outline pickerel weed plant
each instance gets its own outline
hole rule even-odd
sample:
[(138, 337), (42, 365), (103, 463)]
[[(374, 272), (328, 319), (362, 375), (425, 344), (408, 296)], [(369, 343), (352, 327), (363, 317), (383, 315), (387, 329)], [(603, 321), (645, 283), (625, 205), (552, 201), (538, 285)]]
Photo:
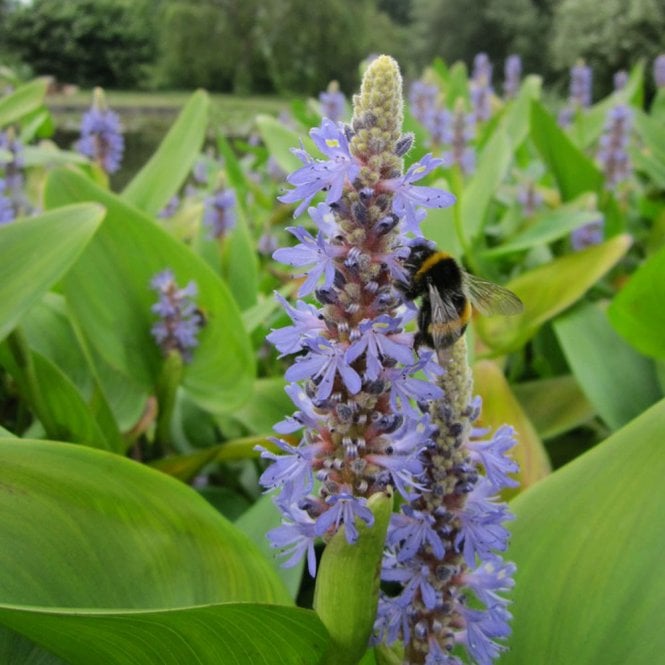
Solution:
[[(405, 329), (416, 307), (395, 286), (409, 278), (403, 265), (424, 216), (422, 207), (445, 207), (455, 202), (451, 195), (439, 189), (412, 184), (443, 163), (428, 154), (404, 173), (402, 162), (414, 139), (401, 134), (402, 104), (401, 78), (395, 61), (384, 55), (368, 66), (359, 95), (355, 97), (351, 128), (326, 120), (309, 134), (327, 160), (315, 159), (302, 149), (293, 150), (304, 165), (286, 179), (294, 187), (279, 199), (284, 203), (299, 203), (294, 215), (299, 216), (318, 192), (326, 192), (326, 201), (307, 210), (316, 227), (316, 237), (300, 226), (289, 229), (300, 244), (275, 251), (276, 260), (304, 269), (300, 297), (314, 292), (320, 307), (299, 300), (294, 307), (280, 299), (294, 324), (274, 331), (268, 337), (283, 355), (300, 353), (286, 373), (289, 394), (299, 410), (274, 428), (283, 435), (305, 428), (298, 445), (277, 439), (281, 456), (261, 448), (263, 457), (272, 461), (260, 480), (267, 489), (279, 489), (275, 500), (284, 515), (284, 524), (267, 534), (272, 544), (290, 556), (285, 565), (294, 565), (306, 554), (311, 575), (316, 574), (315, 539), (329, 539), (342, 524), (349, 544), (358, 540), (357, 519), (369, 525), (374, 521), (366, 499), (394, 487), (404, 504), (389, 528), (383, 578), (403, 585), (400, 595), (383, 597), (377, 621), (377, 639), (405, 642), (405, 663), (461, 663), (450, 651), (460, 641), (480, 664), (494, 658), (502, 649), (493, 640), (508, 635), (507, 602), (497, 594), (511, 587), (512, 564), (504, 564), (497, 553), (506, 547), (507, 532), (501, 523), (509, 518), (506, 507), (493, 498), (500, 488), (514, 484), (506, 475), (517, 467), (503, 456), (514, 443), (510, 430), (502, 428), (491, 442), (481, 441), (473, 425), (480, 408), (472, 399), (465, 344), (458, 342), (451, 352), (440, 352), (443, 368), (432, 351), (414, 348), (414, 336)], [(466, 604), (470, 589), (485, 609)]]

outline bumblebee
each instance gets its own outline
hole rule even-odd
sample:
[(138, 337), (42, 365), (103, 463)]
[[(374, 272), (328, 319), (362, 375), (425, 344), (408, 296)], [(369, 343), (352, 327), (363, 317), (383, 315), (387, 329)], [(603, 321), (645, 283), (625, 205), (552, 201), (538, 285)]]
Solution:
[(454, 258), (445, 252), (437, 250), (426, 241), (419, 241), (413, 245), (404, 266), (409, 276), (409, 282), (397, 284), (409, 299), (421, 298), (418, 319), (419, 332), (416, 337), (416, 347), (423, 343), (437, 351), (451, 347), (465, 332), (474, 308), (484, 315), (500, 314), (505, 315), (520, 314), (523, 309), (523, 303), (514, 293), (498, 285), (467, 273)]

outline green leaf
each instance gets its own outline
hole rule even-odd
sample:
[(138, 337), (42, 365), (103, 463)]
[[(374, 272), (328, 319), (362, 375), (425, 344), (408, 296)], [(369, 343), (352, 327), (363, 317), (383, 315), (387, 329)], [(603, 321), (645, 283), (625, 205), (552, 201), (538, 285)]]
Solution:
[(530, 128), (530, 119), (531, 101), (539, 99), (541, 94), (542, 80), (541, 76), (529, 75), (523, 81), (516, 99), (510, 105), (501, 121), (501, 125), (509, 138), (514, 150), (518, 148), (528, 136)]
[(352, 545), (347, 542), (344, 527), (340, 528), (326, 546), (318, 569), (314, 599), (314, 608), (331, 635), (332, 641), (323, 663), (334, 665), (355, 665), (365, 652), (375, 619), (379, 592), (380, 570), (386, 533), (392, 510), (392, 498), (383, 494), (374, 494), (367, 503), (374, 515), (374, 524), (369, 526), (357, 519), (358, 541)]
[[(187, 486), (163, 474), (122, 457), (94, 449), (55, 442), (12, 439), (0, 441), (0, 485), (11, 490), (0, 492), (0, 509), (4, 517), (0, 540), (0, 585), (3, 603), (32, 606), (143, 609), (161, 609), (222, 602), (289, 602), (288, 595), (252, 543)], [(44, 570), (54, 571), (45, 577)]]
[(551, 211), (547, 211), (537, 216), (531, 225), (502, 244), (482, 252), (481, 257), (495, 257), (543, 245), (566, 236), (573, 230), (598, 219), (598, 212), (589, 212), (579, 208), (583, 206), (587, 206), (589, 196), (584, 196), (581, 201), (573, 202)]
[(268, 377), (257, 379), (254, 384), (252, 396), (242, 407), (230, 415), (239, 422), (251, 432), (258, 434), (264, 434), (273, 430), (273, 426), (292, 413), (294, 407), (292, 402), (285, 391), (286, 381), (281, 377)]
[(632, 242), (629, 235), (618, 235), (598, 245), (559, 258), (520, 275), (505, 286), (520, 297), (524, 304), (524, 311), (520, 316), (504, 317), (478, 317), (475, 328), (485, 343), (496, 352), (506, 352), (517, 349), (535, 334), (541, 325), (573, 304), (623, 257)]
[(551, 438), (568, 431), (590, 420), (594, 415), (594, 411), (575, 378), (571, 375), (563, 375), (554, 377), (521, 383), (512, 386), (514, 393), (532, 422), (543, 439)]
[(272, 563), (276, 575), (280, 577), (289, 591), (292, 598), (296, 598), (301, 583), (305, 562), (303, 558), (297, 565), (287, 568), (282, 565), (286, 558), (277, 554), (276, 550), (271, 546), (266, 536), (268, 531), (279, 526), (282, 521), (282, 515), (273, 500), (274, 496), (266, 494), (257, 501), (234, 522), (235, 526), (249, 537), (263, 554), (267, 561)]
[(574, 309), (554, 322), (554, 328), (569, 365), (585, 394), (598, 413), (611, 429), (617, 429), (642, 412), (661, 397), (653, 363), (642, 356), (624, 342), (611, 327), (606, 314), (593, 304)]
[(291, 148), (298, 148), (301, 140), (307, 151), (312, 155), (319, 154), (309, 136), (303, 136), (281, 124), (277, 119), (266, 115), (258, 115), (255, 121), (263, 141), (267, 147), (270, 154), (284, 171), (289, 173), (302, 167), (302, 162), (291, 152)]
[(609, 318), (615, 329), (635, 348), (645, 355), (665, 359), (665, 311), (663, 307), (665, 300), (665, 246), (646, 261), (630, 278), (628, 282), (614, 299), (609, 308)]
[(512, 147), (507, 134), (502, 129), (498, 129), (486, 145), (479, 159), (478, 168), (471, 179), (468, 185), (463, 191), (460, 202), (463, 229), (467, 238), (474, 238), (479, 234), (486, 222), (487, 210), (496, 190), (504, 178), (510, 166), (512, 158)]
[(154, 221), (113, 194), (97, 186), (79, 174), (64, 170), (56, 170), (49, 175), (45, 195), (46, 204), (51, 208), (76, 199), (102, 201), (108, 211), (106, 220), (99, 233), (68, 275), (64, 283), (65, 295), (86, 336), (108, 364), (132, 378), (146, 390), (150, 390), (158, 377), (163, 359), (150, 333), (155, 318), (149, 309), (155, 300), (155, 292), (148, 286), (152, 276), (166, 268), (172, 268), (179, 284), (183, 285), (194, 279), (198, 287), (197, 303), (206, 315), (207, 322), (201, 331), (192, 362), (186, 365), (183, 384), (192, 398), (203, 408), (215, 412), (231, 411), (244, 401), (250, 392), (254, 376), (254, 357), (237, 308), (225, 285), (197, 256), (158, 226)]
[(0, 99), (0, 127), (4, 127), (20, 120), (31, 112), (40, 107), (43, 103), (48, 83), (48, 79), (44, 77), (33, 80), (20, 86), (16, 90)]
[(44, 426), (49, 437), (59, 437), (59, 440), (79, 443), (97, 448), (120, 451), (124, 448), (118, 444), (118, 439), (112, 439), (115, 446), (106, 438), (89, 407), (76, 387), (60, 368), (36, 351), (31, 352), (31, 362), (34, 366), (34, 374), (39, 392), (38, 399), (34, 399), (23, 368), (9, 351), (7, 345), (1, 345), (0, 350), (0, 360), (9, 373), (13, 376), (19, 389), (36, 415)]
[(222, 663), (262, 663), (314, 665), (318, 664), (327, 643), (327, 635), (315, 613), (304, 609), (247, 603), (229, 603), (190, 608), (135, 612), (128, 611), (96, 612), (84, 609), (52, 610), (0, 605), (0, 621), (27, 636), (63, 658), (71, 665), (89, 665), (94, 662), (109, 665), (181, 665), (188, 663), (203, 665), (218, 665)]
[(517, 497), (511, 504), (517, 519), (512, 524), (512, 538), (508, 556), (517, 563), (516, 583), (510, 608), (513, 615), (510, 649), (502, 656), (501, 665), (522, 665), (526, 663), (583, 663), (587, 665), (637, 665), (660, 662), (665, 651), (665, 634), (656, 618), (665, 615), (665, 579), (659, 572), (665, 547), (665, 530), (661, 528), (665, 501), (665, 459), (661, 445), (665, 437), (665, 401), (661, 401), (604, 442)]
[(519, 464), (519, 471), (516, 477), (522, 490), (536, 483), (550, 473), (550, 462), (546, 451), (533, 425), (515, 397), (502, 371), (495, 362), (484, 360), (473, 363), (474, 390), (482, 399), (481, 426), (490, 428), (494, 431), (503, 425), (510, 425), (516, 430), (517, 446), (510, 452)]
[(105, 212), (99, 205), (83, 204), (63, 208), (28, 219), (22, 219), (0, 227), (0, 254), (2, 258), (0, 265), (0, 339), (4, 338), (17, 324), (24, 313), (41, 298), (44, 293), (67, 272), (89, 242), (99, 226)]
[(208, 114), (209, 100), (207, 93), (199, 89), (190, 99), (152, 157), (126, 187), (123, 192), (123, 198), (151, 215), (155, 215), (164, 207), (186, 179), (199, 154), (205, 135)]
[(603, 176), (601, 172), (585, 154), (575, 146), (542, 104), (533, 99), (531, 109), (531, 134), (534, 142), (544, 161), (553, 174), (560, 189), (564, 201), (568, 201), (587, 191), (599, 192), (603, 182)]
[(256, 304), (258, 289), (258, 258), (254, 241), (249, 230), (244, 212), (238, 208), (236, 215), (237, 220), (236, 227), (222, 240), (222, 273), (240, 309), (244, 311)]

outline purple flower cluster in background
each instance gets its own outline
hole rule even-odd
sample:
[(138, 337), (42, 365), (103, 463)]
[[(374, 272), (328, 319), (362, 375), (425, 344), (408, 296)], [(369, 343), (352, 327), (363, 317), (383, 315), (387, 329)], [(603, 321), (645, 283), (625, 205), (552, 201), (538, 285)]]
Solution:
[[(400, 583), (401, 591), (397, 596), (382, 595), (375, 627), (377, 642), (391, 643), (401, 638), (405, 645), (405, 663), (461, 665), (462, 661), (451, 654), (456, 645), (462, 645), (476, 664), (489, 665), (506, 648), (497, 641), (510, 635), (508, 600), (500, 595), (513, 587), (514, 564), (504, 561), (500, 554), (507, 548), (508, 532), (503, 523), (512, 518), (506, 505), (496, 497), (503, 488), (518, 485), (509, 475), (518, 471), (517, 464), (506, 454), (516, 444), (512, 428), (503, 426), (487, 439), (488, 431), (472, 427), (480, 412), (480, 399), (476, 398), (459, 414), (453, 404), (466, 401), (457, 384), (453, 368), (449, 365), (440, 383), (447, 396), (432, 404), (430, 414), (437, 431), (431, 444), (421, 455), (424, 471), (410, 498), (392, 518), (387, 537), (388, 549), (383, 563), (382, 580)], [(455, 346), (462, 344), (461, 357), (466, 354), (466, 347), (461, 339)]]
[(586, 224), (572, 231), (570, 236), (571, 246), (575, 251), (580, 251), (594, 245), (600, 244), (604, 238), (604, 226), (605, 222), (604, 217), (599, 211), (597, 219)]
[(0, 178), (0, 224), (7, 223), (13, 221), (15, 215), (11, 199), (5, 195), (6, 187), (6, 183), (4, 179)]
[(32, 213), (32, 207), (25, 195), (24, 188), (25, 181), (23, 172), (24, 168), (24, 150), (22, 142), (16, 136), (11, 128), (0, 133), (0, 150), (4, 151), (10, 155), (8, 159), (0, 159), (0, 223), (5, 223), (15, 220), (18, 216)]
[(152, 326), (151, 333), (164, 354), (176, 351), (181, 354), (185, 363), (192, 359), (192, 351), (198, 344), (197, 335), (203, 323), (203, 319), (193, 299), (197, 294), (197, 286), (192, 280), (183, 288), (178, 288), (172, 270), (166, 269), (153, 277), (150, 286), (158, 293), (158, 301), (152, 306), (151, 311), (161, 319)]
[(592, 97), (592, 69), (581, 60), (571, 68), (570, 75), (570, 79), (569, 98), (572, 105), (578, 108), (587, 108), (591, 105)]
[(204, 201), (203, 223), (209, 231), (211, 237), (218, 239), (223, 237), (235, 226), (236, 220), (236, 199), (235, 192), (229, 188), (223, 188), (206, 197)]
[(618, 92), (622, 90), (626, 87), (628, 80), (628, 73), (624, 70), (618, 70), (613, 76), (613, 83), (614, 91)]
[(439, 100), (439, 91), (438, 87), (423, 80), (416, 80), (411, 84), (409, 96), (409, 107), (412, 114), (422, 125), (429, 129), (433, 122), (433, 117), (440, 105)]
[(656, 57), (653, 63), (653, 74), (654, 82), (657, 88), (665, 88), (665, 52)]
[(618, 104), (608, 111), (603, 132), (600, 139), (597, 155), (598, 161), (602, 167), (605, 177), (605, 187), (610, 190), (615, 190), (630, 177), (632, 170), (628, 149), (633, 116), (633, 110), (626, 104)]
[(331, 81), (326, 91), (320, 93), (319, 98), (321, 106), (321, 113), (323, 117), (335, 122), (342, 120), (345, 113), (345, 106), (346, 100), (344, 95), (340, 90), (337, 81)]
[(532, 217), (538, 209), (543, 204), (543, 198), (539, 191), (537, 190), (533, 181), (530, 181), (525, 183), (521, 183), (518, 188), (517, 195), (517, 200), (522, 208), (522, 212), (525, 217)]
[(89, 111), (84, 114), (81, 124), (81, 137), (76, 144), (76, 149), (82, 154), (88, 157), (100, 165), (105, 172), (110, 174), (116, 172), (120, 167), (124, 150), (124, 139), (119, 116), (114, 112), (106, 108), (103, 100), (102, 93), (96, 91), (95, 101)]
[(516, 54), (512, 54), (507, 57), (504, 66), (504, 95), (506, 99), (512, 99), (517, 95), (520, 86), (522, 73), (522, 62), (520, 56)]
[[(302, 149), (293, 150), (304, 165), (287, 178), (293, 188), (279, 198), (283, 203), (298, 203), (295, 215), (301, 214), (319, 192), (325, 193), (325, 201), (307, 209), (315, 230), (313, 234), (298, 225), (289, 229), (299, 243), (276, 251), (273, 258), (297, 268), (303, 279), (299, 296), (315, 295), (318, 306), (300, 300), (293, 306), (280, 299), (293, 324), (271, 332), (268, 338), (283, 355), (300, 354), (286, 372), (287, 392), (297, 408), (293, 415), (274, 427), (282, 435), (305, 429), (297, 445), (276, 439), (281, 455), (262, 449), (262, 457), (272, 462), (260, 479), (265, 488), (279, 490), (275, 500), (285, 516), (283, 525), (267, 534), (272, 544), (289, 557), (285, 565), (293, 565), (306, 555), (310, 573), (315, 574), (314, 542), (318, 538), (328, 539), (343, 525), (348, 543), (357, 540), (357, 520), (371, 525), (373, 517), (366, 505), (367, 498), (392, 486), (408, 499), (423, 470), (419, 455), (429, 443), (433, 427), (414, 404), (441, 396), (441, 389), (429, 380), (414, 376), (421, 371), (430, 379), (440, 370), (428, 352), (416, 358), (413, 348), (413, 335), (403, 330), (412, 313), (401, 308), (401, 296), (393, 281), (406, 278), (400, 261), (408, 254), (406, 230), (417, 233), (423, 207), (444, 207), (453, 203), (453, 196), (441, 190), (414, 184), (442, 163), (429, 155), (403, 173), (402, 158), (412, 145), (412, 137), (401, 135), (401, 78), (395, 60), (383, 55), (369, 64), (360, 94), (355, 97), (352, 127), (326, 119), (309, 133), (325, 159), (315, 159)], [(320, 490), (314, 495), (314, 479), (320, 481)]]
[(476, 126), (474, 113), (467, 113), (464, 108), (464, 104), (462, 100), (457, 101), (454, 112), (450, 116), (450, 122), (445, 135), (445, 143), (451, 147), (441, 155), (447, 164), (457, 164), (463, 173), (468, 175), (474, 172), (476, 154), (471, 142), (475, 136)]
[(570, 125), (576, 113), (581, 109), (587, 108), (591, 105), (592, 97), (592, 69), (583, 60), (579, 60), (570, 70), (569, 98), (566, 106), (559, 112), (558, 119), (559, 126), (566, 127)]
[(471, 101), (476, 121), (480, 122), (488, 120), (492, 114), (492, 108), (491, 104), (493, 92), (493, 89), (491, 84), (493, 67), (486, 53), (479, 53), (475, 56), (472, 77), (470, 83), (470, 93)]

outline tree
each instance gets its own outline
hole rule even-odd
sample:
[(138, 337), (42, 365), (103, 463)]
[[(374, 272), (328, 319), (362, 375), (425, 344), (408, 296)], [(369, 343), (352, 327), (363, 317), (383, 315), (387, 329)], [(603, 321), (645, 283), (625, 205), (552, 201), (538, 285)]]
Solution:
[(611, 76), (619, 69), (629, 68), (640, 57), (651, 59), (663, 50), (663, 35), (665, 31), (665, 5), (662, 0), (604, 0), (601, 4), (595, 0), (563, 0), (555, 12), (553, 27), (554, 32), (551, 44), (551, 54), (555, 66), (564, 71), (573, 64), (578, 57), (583, 57), (593, 67), (596, 86), (604, 91), (611, 89)]
[(154, 50), (153, 35), (145, 24), (133, 18), (133, 4), (127, 0), (36, 0), (30, 5), (17, 5), (7, 14), (5, 39), (9, 48), (34, 69), (37, 74), (50, 74), (60, 80), (86, 86), (124, 87), (133, 86), (141, 79), (143, 66), (152, 59)]

